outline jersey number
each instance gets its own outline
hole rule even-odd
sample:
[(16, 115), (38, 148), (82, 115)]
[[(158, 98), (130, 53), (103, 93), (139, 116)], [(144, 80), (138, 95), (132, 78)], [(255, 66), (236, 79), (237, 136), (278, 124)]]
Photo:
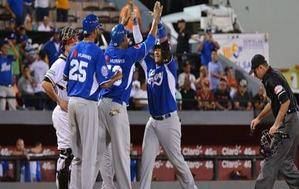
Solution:
[(88, 63), (84, 61), (79, 61), (75, 59), (74, 59), (70, 62), (70, 66), (72, 67), (69, 74), (69, 79), (72, 80), (76, 81), (83, 82), (86, 80), (86, 68), (88, 67)]
[[(108, 69), (112, 71), (112, 73), (116, 73), (118, 70), (122, 72), (122, 71), (121, 67), (116, 65), (116, 66), (107, 65)], [(120, 86), (122, 82), (122, 80), (120, 79), (116, 81), (112, 84), (115, 86)]]

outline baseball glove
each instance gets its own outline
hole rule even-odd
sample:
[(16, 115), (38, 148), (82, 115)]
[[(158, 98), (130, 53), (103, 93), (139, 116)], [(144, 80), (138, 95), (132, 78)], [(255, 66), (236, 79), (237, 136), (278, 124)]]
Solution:
[(266, 158), (264, 159), (268, 159), (275, 155), (277, 153), (278, 147), (283, 140), (289, 138), (289, 136), (287, 133), (280, 131), (275, 132), (273, 135), (270, 135), (268, 131), (269, 130), (264, 130), (262, 133), (260, 148), (260, 150), (261, 154)]

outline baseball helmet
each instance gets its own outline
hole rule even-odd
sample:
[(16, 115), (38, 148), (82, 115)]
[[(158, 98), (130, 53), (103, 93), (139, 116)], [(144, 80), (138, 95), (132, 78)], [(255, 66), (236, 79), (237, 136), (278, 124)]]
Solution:
[(162, 49), (161, 45), (159, 41), (158, 40), (155, 44), (153, 49), (155, 50), (156, 49)]
[(111, 32), (111, 42), (114, 47), (116, 47), (120, 45), (123, 41), (125, 37), (129, 34), (129, 31), (125, 29), (124, 25), (120, 24), (116, 24), (118, 25), (114, 26)]
[(83, 34), (89, 34), (94, 31), (94, 30), (98, 28), (99, 29), (103, 29), (99, 19), (96, 15), (92, 14), (91, 14), (87, 16), (83, 19), (82, 23), (83, 27)]

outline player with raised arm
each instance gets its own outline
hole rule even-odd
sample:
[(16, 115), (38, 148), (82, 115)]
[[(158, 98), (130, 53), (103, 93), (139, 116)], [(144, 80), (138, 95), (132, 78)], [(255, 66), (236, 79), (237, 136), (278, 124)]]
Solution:
[(123, 24), (119, 24), (114, 27), (111, 32), (111, 41), (105, 53), (106, 61), (112, 72), (121, 71), (123, 75), (123, 78), (114, 83), (112, 87), (101, 92), (99, 104), (99, 119), (106, 127), (111, 138), (113, 164), (118, 185), (119, 188), (126, 189), (131, 189), (130, 172), (130, 131), (127, 110), (127, 105), (131, 89), (132, 79), (135, 63), (143, 59), (154, 45), (157, 31), (157, 26), (159, 22), (162, 9), (163, 7), (157, 1), (154, 8), (154, 17), (151, 30), (145, 42), (133, 47), (128, 47), (127, 31)]
[[(171, 55), (167, 37), (163, 26), (160, 22), (158, 26), (158, 34), (159, 42), (154, 47), (154, 58), (149, 55), (142, 61), (140, 63), (145, 73), (147, 85), (147, 89), (149, 109), (151, 116), (146, 126), (143, 140), (142, 151), (141, 178), (140, 189), (150, 189), (154, 164), (161, 145), (170, 161), (173, 164), (177, 171), (180, 184), (183, 189), (197, 189), (191, 172), (181, 152), (181, 125), (180, 120), (177, 114), (177, 106), (175, 97), (177, 72), (176, 62)], [(134, 22), (133, 33), (134, 39), (137, 43), (142, 41), (138, 23)]]

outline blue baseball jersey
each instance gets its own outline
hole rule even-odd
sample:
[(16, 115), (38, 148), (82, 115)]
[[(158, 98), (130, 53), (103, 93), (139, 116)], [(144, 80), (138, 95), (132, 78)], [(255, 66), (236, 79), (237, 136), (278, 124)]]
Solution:
[(150, 114), (153, 116), (161, 116), (168, 113), (176, 111), (177, 107), (175, 93), (176, 89), (177, 71), (177, 66), (175, 61), (173, 58), (167, 63), (159, 66), (155, 63), (153, 58), (148, 55), (144, 60), (140, 63), (145, 73), (146, 77), (147, 86), (148, 102)]
[(100, 90), (101, 90), (100, 85), (108, 81), (109, 79), (109, 71), (105, 62), (104, 55), (102, 51), (95, 43), (91, 42), (79, 42), (76, 46), (72, 48), (67, 59), (65, 68), (64, 69), (64, 76), (68, 79), (67, 86), (67, 90), (68, 96), (74, 96), (79, 97), (90, 100), (97, 101)]
[(151, 35), (148, 35), (147, 39), (142, 43), (133, 47), (129, 47), (128, 49), (123, 49), (112, 47), (114, 46), (110, 44), (105, 53), (106, 62), (107, 62), (110, 73), (114, 73), (119, 69), (122, 73), (123, 77), (119, 80), (114, 83), (112, 87), (103, 90), (100, 94), (100, 98), (106, 97), (110, 98), (115, 102), (122, 104), (124, 101), (127, 105), (128, 103), (132, 86), (132, 82), (133, 74), (135, 66), (135, 62), (142, 60), (148, 53), (150, 49), (152, 49), (155, 43), (155, 37)]
[(0, 55), (0, 85), (8, 86), (13, 84), (12, 64), (13, 60), (14, 60), (13, 56), (9, 55), (8, 56), (4, 56)]

